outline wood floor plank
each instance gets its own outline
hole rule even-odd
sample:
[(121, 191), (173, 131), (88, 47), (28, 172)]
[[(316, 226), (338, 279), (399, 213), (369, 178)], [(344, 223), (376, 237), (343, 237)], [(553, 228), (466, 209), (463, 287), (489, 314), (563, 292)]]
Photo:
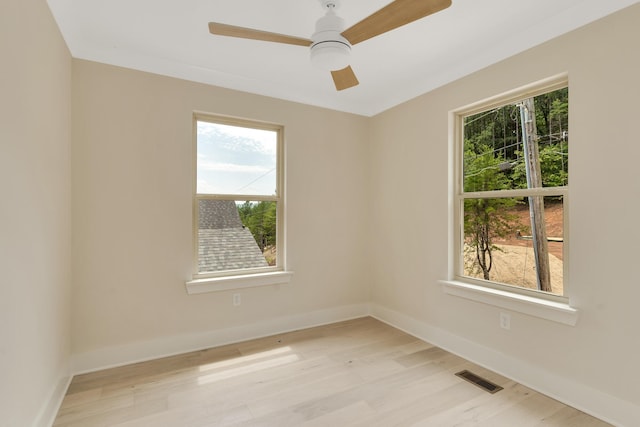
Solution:
[[(252, 427), (275, 427), (298, 426), (308, 427), (469, 426), (514, 426), (601, 427), (609, 425), (603, 422), (372, 318), (368, 317), (308, 329), (77, 376), (72, 381), (55, 422), (55, 427), (203, 427), (207, 426)], [(464, 368), (504, 387), (501, 392), (490, 394), (454, 375)]]
[(361, 419), (367, 417), (374, 416), (375, 412), (365, 401), (359, 401), (342, 408), (322, 415), (309, 420), (303, 423), (301, 427), (316, 427), (339, 426), (351, 425)]

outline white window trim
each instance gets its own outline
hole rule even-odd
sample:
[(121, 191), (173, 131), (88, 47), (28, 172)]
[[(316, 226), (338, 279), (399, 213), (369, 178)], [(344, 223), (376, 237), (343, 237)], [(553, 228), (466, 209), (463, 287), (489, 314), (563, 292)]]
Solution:
[(455, 280), (440, 280), (444, 293), (451, 295), (509, 310), (564, 324), (571, 326), (575, 326), (577, 322), (579, 314), (578, 310), (567, 303), (563, 303), (507, 291)]
[[(284, 189), (285, 185), (284, 156), (284, 128), (280, 125), (233, 117), (212, 114), (201, 112), (194, 112), (192, 122), (192, 146), (194, 151), (192, 199), (193, 207), (192, 227), (193, 231), (192, 279), (184, 283), (188, 294), (196, 294), (289, 283), (294, 272), (286, 270), (285, 223)], [(278, 132), (277, 151), (277, 190), (275, 196), (253, 195), (212, 195), (211, 198), (268, 201), (275, 201), (277, 205), (276, 244), (278, 248), (276, 255), (276, 266), (260, 268), (204, 273), (198, 273), (198, 232), (197, 228), (198, 218), (198, 199), (202, 196), (197, 193), (197, 167), (196, 163), (197, 149), (197, 121), (205, 121), (234, 126), (239, 126), (274, 131)]]
[[(449, 192), (451, 196), (449, 202), (449, 254), (448, 279), (439, 281), (446, 294), (560, 323), (573, 326), (577, 323), (579, 311), (570, 305), (568, 289), (568, 265), (566, 255), (564, 259), (564, 274), (565, 296), (559, 296), (495, 283), (481, 284), (469, 278), (460, 276), (457, 272), (459, 268), (461, 255), (460, 240), (457, 236), (461, 213), (459, 192), (462, 184), (460, 173), (462, 151), (459, 145), (462, 129), (462, 117), (530, 97), (568, 86), (568, 77), (565, 73), (453, 111), (449, 115)], [(567, 187), (561, 188), (528, 190), (534, 195), (560, 194), (568, 196)], [(510, 197), (514, 191), (498, 191), (500, 197)], [(564, 208), (564, 221), (568, 225), (568, 202)], [(565, 238), (568, 242), (568, 233), (569, 227), (565, 227)], [(468, 197), (473, 197), (476, 193), (464, 193)], [(491, 192), (483, 192), (481, 197), (485, 197)], [(567, 253), (568, 243), (564, 248)]]
[(272, 272), (253, 274), (244, 274), (232, 276), (206, 278), (200, 279), (196, 279), (186, 282), (186, 289), (188, 294), (198, 294), (212, 292), (232, 290), (289, 283), (290, 280), (293, 275), (293, 271), (276, 271)]

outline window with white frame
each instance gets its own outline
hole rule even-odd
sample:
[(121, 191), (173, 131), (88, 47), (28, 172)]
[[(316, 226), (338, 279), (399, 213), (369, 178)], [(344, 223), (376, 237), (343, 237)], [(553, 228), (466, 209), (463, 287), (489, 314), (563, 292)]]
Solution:
[(569, 138), (568, 119), (568, 90), (566, 78), (549, 82), (479, 104), (455, 113), (454, 248), (454, 275), (456, 280), (486, 287), (562, 301), (566, 293), (567, 223)]
[(281, 126), (246, 120), (197, 113), (194, 117), (194, 126), (196, 161), (196, 173), (194, 197), (194, 279), (213, 278), (283, 271), (283, 169), (283, 130)]

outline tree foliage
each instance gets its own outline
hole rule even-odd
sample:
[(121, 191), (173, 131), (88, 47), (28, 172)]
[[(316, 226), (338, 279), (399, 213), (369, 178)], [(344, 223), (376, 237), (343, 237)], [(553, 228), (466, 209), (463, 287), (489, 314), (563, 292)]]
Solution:
[[(539, 149), (539, 154), (543, 187), (554, 187), (566, 185), (568, 178), (565, 155), (566, 156), (568, 144), (562, 141), (558, 143), (546, 145)], [(517, 188), (527, 188), (526, 177), (526, 168), (524, 162), (515, 165), (512, 172), (512, 180)]]
[(276, 202), (268, 201), (255, 202), (247, 201), (238, 207), (239, 215), (244, 226), (248, 228), (251, 232), (262, 252), (267, 248), (276, 244)]

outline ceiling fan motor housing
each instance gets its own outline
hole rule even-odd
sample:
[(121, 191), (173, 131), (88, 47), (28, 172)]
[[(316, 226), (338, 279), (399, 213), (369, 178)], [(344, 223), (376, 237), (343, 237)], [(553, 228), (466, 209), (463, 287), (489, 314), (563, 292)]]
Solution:
[(333, 8), (330, 8), (325, 15), (317, 21), (315, 31), (311, 38), (312, 42), (310, 54), (312, 64), (317, 67), (324, 70), (329, 71), (341, 70), (348, 66), (350, 61), (351, 44), (340, 34), (344, 28), (344, 20), (338, 16), (333, 12)]

